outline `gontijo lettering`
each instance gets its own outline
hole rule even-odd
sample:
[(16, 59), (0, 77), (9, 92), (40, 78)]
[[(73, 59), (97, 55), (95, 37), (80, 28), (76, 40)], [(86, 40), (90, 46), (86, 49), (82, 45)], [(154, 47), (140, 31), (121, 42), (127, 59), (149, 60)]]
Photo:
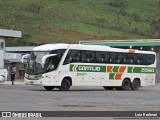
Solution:
[(106, 66), (98, 66), (94, 65), (96, 66), (92, 65), (81, 65), (73, 64), (75, 65), (71, 64), (70, 67), (70, 71), (77, 72), (75, 71), (80, 72), (106, 72)]
[(79, 66), (78, 69), (80, 71), (93, 71), (97, 72), (101, 70), (100, 67), (87, 66)]

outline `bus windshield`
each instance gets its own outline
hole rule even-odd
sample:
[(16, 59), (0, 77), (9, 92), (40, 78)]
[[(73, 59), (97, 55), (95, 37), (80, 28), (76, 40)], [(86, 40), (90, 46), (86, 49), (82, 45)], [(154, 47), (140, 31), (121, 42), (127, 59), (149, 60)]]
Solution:
[(58, 65), (58, 61), (57, 56), (52, 56), (47, 58), (45, 64), (42, 63), (42, 59), (44, 56), (49, 54), (48, 50), (47, 52), (31, 52), (30, 59), (28, 61), (26, 72), (26, 73), (31, 74), (40, 74), (54, 70), (55, 70)]
[(30, 56), (30, 60), (29, 58), (26, 71), (26, 73), (31, 74), (40, 74), (44, 72), (44, 65), (42, 64), (42, 60), (43, 56), (47, 55), (50, 53), (48, 52), (34, 52), (32, 51)]
[[(28, 62), (26, 70), (26, 73), (29, 74), (35, 75), (36, 74), (41, 74), (52, 71), (56, 69), (57, 69), (59, 63), (65, 51), (64, 49), (59, 49), (61, 50), (45, 51), (32, 51), (29, 59)], [(51, 56), (46, 59), (45, 63), (42, 63), (42, 59), (45, 55), (49, 55), (50, 54), (56, 54), (55, 56)]]

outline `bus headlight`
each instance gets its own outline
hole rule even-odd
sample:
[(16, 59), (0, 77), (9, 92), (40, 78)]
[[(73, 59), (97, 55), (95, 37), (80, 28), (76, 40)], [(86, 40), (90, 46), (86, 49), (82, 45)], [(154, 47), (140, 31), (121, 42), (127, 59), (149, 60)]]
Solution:
[(46, 74), (42, 75), (42, 78), (50, 78), (49, 75), (44, 75)]

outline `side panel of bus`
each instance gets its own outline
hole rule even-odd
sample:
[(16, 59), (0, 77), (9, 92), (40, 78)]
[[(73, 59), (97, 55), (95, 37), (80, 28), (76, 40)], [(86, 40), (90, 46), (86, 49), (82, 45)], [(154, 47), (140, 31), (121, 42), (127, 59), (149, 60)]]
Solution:
[[(132, 82), (135, 79), (139, 79), (141, 84), (141, 86), (145, 86), (154, 85), (155, 81), (155, 73), (156, 69), (152, 67), (147, 67), (139, 66), (137, 67), (121, 65), (100, 65), (85, 63), (70, 63), (72, 64), (63, 65), (59, 73), (59, 81), (63, 80), (63, 78), (68, 77), (70, 77), (72, 80), (72, 85), (75, 86), (121, 86), (124, 79), (127, 78)], [(149, 71), (142, 71), (145, 69), (149, 69)]]

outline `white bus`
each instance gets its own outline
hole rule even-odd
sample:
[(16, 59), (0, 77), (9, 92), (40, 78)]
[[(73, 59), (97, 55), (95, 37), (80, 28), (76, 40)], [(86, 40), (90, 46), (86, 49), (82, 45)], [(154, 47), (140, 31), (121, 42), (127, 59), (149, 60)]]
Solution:
[(121, 90), (138, 90), (142, 86), (146, 86), (155, 85), (156, 65), (156, 53), (152, 51), (142, 51), (130, 49), (123, 49), (113, 48), (106, 46), (91, 45), (73, 44), (48, 44), (40, 46), (34, 48), (30, 55), (28, 55), (28, 62), (25, 75), (25, 83), (29, 85), (38, 85), (42, 86), (47, 90), (52, 90), (55, 88), (59, 88), (59, 90), (65, 91), (69, 90), (71, 86), (103, 86), (107, 90), (114, 90), (112, 89)]

